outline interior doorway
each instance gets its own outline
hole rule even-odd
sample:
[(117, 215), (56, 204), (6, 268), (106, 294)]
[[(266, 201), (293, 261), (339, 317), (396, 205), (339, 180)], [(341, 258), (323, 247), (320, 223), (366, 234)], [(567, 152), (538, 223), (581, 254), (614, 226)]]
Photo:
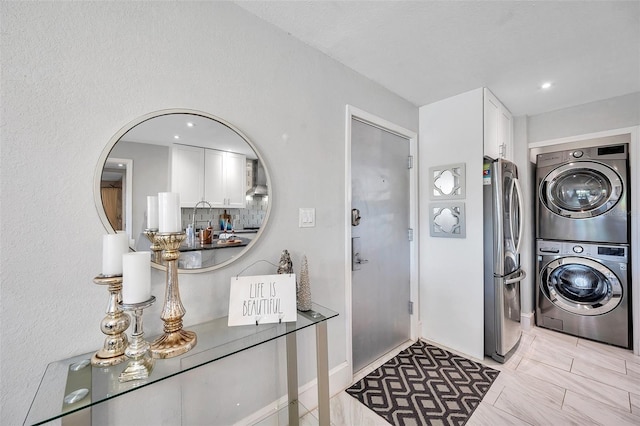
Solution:
[(348, 221), (348, 251), (347, 298), (351, 316), (348, 320), (350, 327), (349, 342), (352, 372), (357, 372), (384, 354), (407, 341), (417, 338), (418, 310), (416, 258), (417, 253), (416, 196), (416, 166), (413, 162), (417, 139), (415, 134), (369, 114), (348, 108), (347, 156), (348, 179), (347, 186), (349, 214)]
[(112, 158), (107, 161), (101, 175), (101, 201), (110, 224), (114, 231), (123, 231), (128, 234), (130, 239), (132, 239), (132, 190), (133, 160)]

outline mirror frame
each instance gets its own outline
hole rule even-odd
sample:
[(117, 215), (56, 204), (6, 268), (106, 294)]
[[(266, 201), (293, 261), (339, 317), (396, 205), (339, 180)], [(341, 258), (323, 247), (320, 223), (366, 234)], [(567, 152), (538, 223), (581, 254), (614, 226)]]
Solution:
[[(217, 270), (227, 266), (241, 258), (254, 247), (260, 239), (268, 222), (273, 203), (273, 194), (269, 170), (262, 156), (256, 147), (245, 134), (228, 122), (220, 118), (205, 112), (197, 110), (177, 108), (160, 110), (146, 114), (128, 123), (115, 133), (104, 148), (98, 160), (94, 175), (94, 202), (100, 220), (108, 233), (116, 233), (109, 221), (104, 210), (100, 188), (103, 169), (111, 151), (124, 135), (139, 124), (157, 117), (174, 114), (187, 114), (201, 116), (218, 122), (228, 127), (244, 140), (254, 152), (263, 166), (269, 190), (267, 208), (264, 219), (256, 235), (244, 249), (234, 257), (215, 265), (194, 269), (178, 269), (178, 273), (202, 273)], [(166, 272), (166, 266), (151, 262), (152, 267)]]

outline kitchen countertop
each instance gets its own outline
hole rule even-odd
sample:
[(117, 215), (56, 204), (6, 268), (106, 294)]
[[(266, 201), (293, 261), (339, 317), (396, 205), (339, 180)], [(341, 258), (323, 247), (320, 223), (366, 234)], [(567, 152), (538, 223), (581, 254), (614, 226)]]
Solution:
[(220, 243), (226, 240), (213, 239), (211, 244), (200, 244), (200, 240), (196, 239), (194, 244), (189, 246), (186, 242), (181, 245), (179, 249), (180, 252), (185, 252), (203, 250), (222, 249), (234, 247), (243, 247), (248, 245), (252, 241), (250, 239), (237, 236), (234, 238), (228, 240), (235, 240), (240, 242), (230, 243)]
[(256, 233), (260, 230), (258, 229), (238, 229), (234, 230), (235, 235), (236, 234), (249, 233)]

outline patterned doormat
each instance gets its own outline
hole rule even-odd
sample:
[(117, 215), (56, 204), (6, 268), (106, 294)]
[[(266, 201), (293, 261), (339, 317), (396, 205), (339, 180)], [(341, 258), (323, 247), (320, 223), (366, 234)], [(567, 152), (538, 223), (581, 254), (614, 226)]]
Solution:
[(398, 426), (421, 425), (464, 425), (480, 402), (500, 372), (452, 353), (419, 340), (345, 391), (392, 424)]

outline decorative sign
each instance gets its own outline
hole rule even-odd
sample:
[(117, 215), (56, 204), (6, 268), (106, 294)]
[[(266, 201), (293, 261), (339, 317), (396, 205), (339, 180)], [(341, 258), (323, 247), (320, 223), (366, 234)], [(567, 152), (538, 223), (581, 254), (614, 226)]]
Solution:
[(293, 322), (297, 320), (296, 297), (296, 274), (279, 274), (275, 275), (249, 276), (231, 277), (228, 326), (285, 322)]

